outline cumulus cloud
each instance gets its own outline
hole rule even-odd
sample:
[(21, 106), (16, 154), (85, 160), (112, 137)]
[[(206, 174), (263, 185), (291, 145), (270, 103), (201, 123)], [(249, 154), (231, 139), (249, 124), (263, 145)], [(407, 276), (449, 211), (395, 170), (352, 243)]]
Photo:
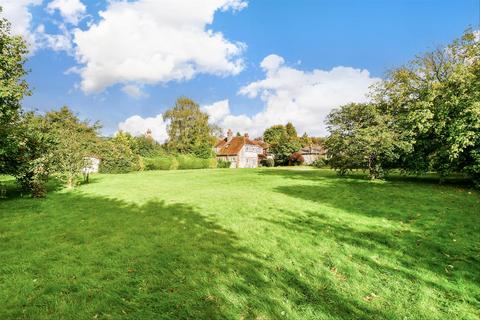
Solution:
[(86, 9), (85, 5), (79, 0), (54, 0), (49, 3), (47, 7), (47, 11), (51, 14), (57, 10), (58, 10), (60, 14), (66, 22), (76, 26), (83, 17), (85, 15)]
[(285, 65), (284, 59), (277, 55), (269, 55), (261, 62), (261, 66), (265, 73), (265, 79), (250, 83), (239, 90), (239, 94), (252, 98), (259, 97), (264, 104), (263, 110), (252, 116), (230, 114), (228, 99), (212, 104), (210, 112), (218, 115), (214, 117), (217, 123), (224, 129), (230, 128), (235, 131), (248, 132), (254, 136), (260, 136), (267, 127), (276, 124), (284, 124), (291, 121), (296, 127), (299, 133), (306, 132), (311, 135), (323, 135), (327, 133), (324, 123), (325, 117), (333, 108), (352, 102), (368, 102), (367, 94), (371, 85), (380, 80), (371, 76), (368, 71), (349, 67), (338, 66), (330, 70), (315, 69), (311, 71), (303, 71)]
[(144, 92), (141, 87), (141, 86), (133, 84), (127, 84), (129, 85), (125, 85), (122, 87), (122, 91), (127, 94), (133, 98), (137, 99), (146, 98), (149, 96), (148, 93)]
[(32, 30), (32, 16), (28, 9), (32, 6), (39, 5), (42, 3), (42, 0), (0, 0), (0, 5), (3, 10), (1, 15), (5, 18), (12, 23), (12, 33), (16, 35), (20, 35), (24, 37), (28, 44), (30, 48), (30, 50), (34, 51), (36, 47), (36, 35), (34, 30)]
[(206, 0), (202, 1), (180, 0), (166, 0), (162, 1), (140, 0), (134, 2), (118, 1), (110, 2), (107, 9), (99, 13), (101, 19), (86, 30), (77, 29), (74, 34), (77, 61), (82, 65), (80, 72), (82, 90), (87, 93), (98, 92), (116, 83), (128, 83), (153, 84), (192, 79), (198, 73), (205, 73), (225, 76), (238, 74), (243, 68), (241, 56), (244, 47), (243, 43), (232, 43), (219, 32), (215, 32), (207, 27), (213, 22), (215, 11), (239, 10), (247, 5), (243, 0)]
[(202, 109), (205, 112), (209, 115), (209, 119), (211, 123), (216, 123), (224, 118), (228, 115), (230, 114), (229, 104), (229, 100), (225, 99), (227, 100), (224, 100), (218, 101), (210, 105), (203, 106)]
[(160, 143), (163, 143), (168, 137), (166, 129), (167, 124), (165, 123), (161, 114), (154, 117), (148, 117), (144, 118), (138, 115), (135, 115), (128, 118), (123, 122), (119, 123), (118, 129), (131, 134), (135, 136), (144, 135), (149, 128), (152, 132), (152, 135), (154, 139)]

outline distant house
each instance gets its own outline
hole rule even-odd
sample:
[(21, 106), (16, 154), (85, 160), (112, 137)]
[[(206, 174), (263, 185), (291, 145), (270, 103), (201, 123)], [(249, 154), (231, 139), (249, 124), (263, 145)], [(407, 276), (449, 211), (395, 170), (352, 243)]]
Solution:
[(255, 140), (250, 140), (248, 134), (241, 136), (233, 136), (233, 132), (229, 129), (227, 133), (227, 137), (219, 141), (214, 148), (216, 153), (217, 159), (231, 162), (231, 168), (254, 168), (258, 167), (260, 159), (265, 156), (263, 143)]
[(310, 145), (305, 147), (304, 147), (299, 151), (303, 157), (304, 159), (304, 164), (309, 165), (313, 163), (316, 160), (320, 158), (326, 158), (327, 152), (326, 154), (326, 149), (319, 145)]

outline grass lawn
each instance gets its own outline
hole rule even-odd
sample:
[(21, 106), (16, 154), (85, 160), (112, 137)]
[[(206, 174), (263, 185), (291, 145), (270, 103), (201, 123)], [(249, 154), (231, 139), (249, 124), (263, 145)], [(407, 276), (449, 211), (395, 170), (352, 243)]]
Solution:
[(480, 193), (458, 185), (439, 185), (429, 180), (396, 178), (385, 182), (371, 182), (354, 175), (344, 180), (328, 170), (247, 169), (227, 170), (159, 171), (117, 175), (96, 175), (91, 182), (72, 191), (58, 190), (39, 200), (20, 198), (9, 190), (10, 198), (0, 200), (0, 319), (480, 319)]

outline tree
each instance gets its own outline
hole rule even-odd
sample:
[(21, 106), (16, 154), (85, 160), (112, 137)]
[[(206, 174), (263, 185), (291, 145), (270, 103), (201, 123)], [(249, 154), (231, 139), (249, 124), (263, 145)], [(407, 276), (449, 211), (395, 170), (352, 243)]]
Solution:
[(292, 139), (298, 139), (298, 135), (296, 129), (291, 122), (288, 122), (285, 126), (286, 132), (288, 136)]
[(88, 156), (94, 152), (99, 142), (98, 133), (100, 127), (99, 123), (91, 124), (87, 121), (81, 121), (68, 107), (64, 106), (60, 110), (48, 112), (45, 116), (44, 120), (51, 134), (55, 137), (57, 144), (54, 153), (54, 171), (65, 181), (68, 188), (74, 187), (75, 180), (81, 173), (82, 169), (89, 165), (88, 160)]
[(16, 148), (11, 150), (9, 154), (4, 158), (4, 163), (8, 173), (14, 176), (19, 184), (23, 192), (29, 193), (34, 197), (43, 197), (46, 193), (46, 189), (45, 184), (49, 176), (53, 171), (54, 151), (57, 146), (55, 139), (46, 126), (42, 118), (36, 115), (32, 112), (21, 114), (15, 126), (11, 132), (10, 138), (15, 141)]
[[(15, 173), (15, 169), (11, 165), (14, 161), (10, 161), (11, 157), (15, 157), (18, 153), (21, 147), (22, 141), (17, 139), (18, 133), (17, 129), (21, 121), (20, 117), (21, 101), (25, 96), (31, 94), (25, 78), (27, 71), (24, 67), (28, 50), (25, 42), (20, 36), (11, 36), (11, 24), (5, 19), (0, 17), (0, 173)], [(0, 6), (0, 13), (2, 11)]]
[(105, 139), (100, 145), (98, 151), (102, 159), (100, 170), (103, 173), (125, 173), (142, 169), (141, 157), (137, 154), (135, 154), (131, 147), (134, 139), (130, 134), (120, 131), (112, 138)]
[(0, 173), (10, 174), (16, 177), (17, 181), (25, 192), (29, 192), (35, 197), (43, 196), (46, 192), (45, 183), (50, 170), (51, 152), (53, 145), (52, 139), (39, 120), (33, 113), (21, 113), (21, 100), (26, 96), (31, 94), (28, 84), (25, 79), (28, 72), (24, 67), (28, 51), (25, 41), (19, 36), (11, 36), (11, 24), (5, 18), (0, 18)]
[(369, 176), (373, 179), (381, 177), (385, 169), (389, 168), (399, 157), (400, 152), (399, 148), (404, 145), (400, 143), (399, 136), (391, 126), (392, 121), (389, 117), (381, 114), (375, 105), (371, 104), (357, 104), (353, 103), (341, 107), (331, 112), (327, 118), (327, 126), (331, 134), (326, 141), (326, 146), (329, 151), (329, 165), (343, 175), (349, 170), (358, 169), (367, 169), (369, 172)]
[(182, 97), (176, 100), (175, 106), (164, 113), (164, 120), (169, 122), (167, 129), (169, 137), (167, 143), (167, 147), (170, 151), (187, 154), (193, 154), (199, 157), (208, 158), (212, 156), (212, 143), (214, 136), (215, 128), (208, 123), (208, 115), (200, 110), (200, 106), (192, 100), (185, 97)]
[(263, 136), (263, 140), (271, 146), (274, 146), (278, 144), (282, 138), (283, 137), (287, 135), (287, 132), (285, 126), (281, 125), (275, 125), (265, 130)]
[(312, 144), (312, 139), (308, 136), (306, 132), (300, 137), (300, 142), (302, 146), (303, 147), (308, 146)]
[(278, 165), (286, 165), (290, 164), (290, 158), (293, 153), (298, 151), (301, 147), (300, 141), (296, 135), (292, 137), (292, 134), (297, 132), (296, 131), (291, 122), (289, 126), (290, 134), (287, 130), (286, 126), (280, 125), (275, 125), (265, 130), (263, 135), (264, 141), (270, 145), (270, 150), (274, 156), (275, 162)]
[(420, 56), (407, 65), (392, 71), (386, 79), (378, 85), (373, 94), (376, 103), (384, 114), (390, 115), (394, 120), (396, 130), (405, 133), (405, 140), (411, 145), (407, 152), (400, 155), (399, 166), (407, 172), (418, 173), (434, 170), (444, 176), (454, 172), (464, 172), (470, 174), (475, 180), (480, 178), (478, 170), (480, 166), (478, 155), (480, 136), (480, 111), (479, 82), (480, 46), (477, 33), (467, 31), (461, 38), (454, 41), (448, 46)]

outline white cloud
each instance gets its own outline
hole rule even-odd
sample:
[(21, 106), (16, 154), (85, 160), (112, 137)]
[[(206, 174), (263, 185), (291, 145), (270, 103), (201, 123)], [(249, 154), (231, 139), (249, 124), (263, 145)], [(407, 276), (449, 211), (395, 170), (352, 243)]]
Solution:
[(135, 136), (144, 135), (149, 128), (152, 132), (152, 135), (155, 140), (161, 143), (163, 143), (168, 137), (166, 129), (166, 124), (163, 119), (163, 116), (160, 114), (155, 117), (151, 117), (143, 118), (139, 115), (135, 115), (128, 118), (123, 122), (119, 123), (118, 128), (120, 130), (130, 133)]
[(2, 7), (3, 11), (1, 15), (2, 16), (12, 23), (12, 33), (16, 35), (20, 35), (24, 37), (27, 42), (29, 46), (31, 51), (34, 51), (36, 47), (36, 35), (31, 26), (32, 20), (32, 16), (29, 11), (29, 7), (42, 4), (42, 0), (0, 0), (0, 6)]
[(122, 91), (135, 99), (146, 98), (149, 96), (148, 93), (144, 92), (141, 87), (141, 86), (133, 84), (129, 84), (122, 87)]
[(49, 34), (45, 32), (45, 28), (43, 23), (36, 28), (36, 35), (37, 45), (44, 48), (49, 48), (55, 51), (65, 51), (70, 54), (73, 54), (72, 39), (71, 34), (67, 28), (62, 23), (58, 26), (62, 33), (60, 34)]
[(317, 69), (310, 71), (303, 71), (284, 65), (284, 59), (276, 55), (269, 55), (262, 61), (261, 66), (266, 74), (265, 79), (250, 83), (239, 90), (239, 94), (252, 98), (260, 97), (265, 105), (262, 111), (252, 116), (230, 114), (228, 100), (215, 103), (211, 107), (215, 111), (220, 111), (221, 116), (215, 116), (216, 123), (225, 129), (230, 128), (235, 131), (249, 132), (251, 136), (260, 136), (267, 127), (276, 124), (284, 124), (291, 121), (296, 127), (299, 134), (306, 132), (311, 135), (323, 135), (327, 134), (324, 122), (326, 115), (335, 107), (352, 102), (368, 102), (367, 94), (371, 85), (380, 80), (371, 76), (367, 70), (356, 69), (348, 67), (338, 66), (328, 71)]
[(203, 108), (201, 109), (209, 115), (209, 119), (211, 123), (216, 123), (221, 120), (225, 117), (230, 114), (229, 104), (229, 100), (222, 100), (209, 105), (201, 107)]
[(47, 7), (47, 11), (51, 14), (56, 10), (58, 10), (65, 21), (65, 22), (69, 23), (73, 25), (77, 25), (80, 20), (84, 17), (86, 10), (85, 5), (79, 0), (54, 0), (49, 3)]
[(219, 32), (213, 31), (207, 28), (213, 21), (215, 12), (219, 10), (239, 10), (246, 6), (245, 2), (238, 0), (207, 0), (203, 1), (175, 0), (154, 1), (150, 0), (140, 0), (135, 2), (117, 1), (111, 2), (106, 10), (99, 13), (101, 20), (84, 31), (77, 29), (74, 34), (77, 61), (81, 64), (81, 89), (87, 93), (98, 92), (116, 83), (128, 83), (133, 82), (143, 84), (165, 83), (174, 80), (178, 81), (190, 79), (200, 73), (223, 75), (236, 75), (243, 69), (243, 62), (240, 56), (244, 48), (243, 44), (230, 42)]

